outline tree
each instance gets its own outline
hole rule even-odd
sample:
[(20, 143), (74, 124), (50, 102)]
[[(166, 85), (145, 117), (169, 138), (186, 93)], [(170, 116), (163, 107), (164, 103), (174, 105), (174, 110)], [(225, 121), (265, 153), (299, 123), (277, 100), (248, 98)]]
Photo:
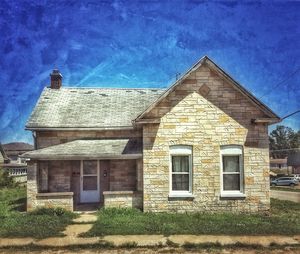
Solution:
[(288, 151), (275, 151), (278, 150), (282, 150), (296, 148), (300, 148), (300, 131), (296, 132), (292, 129), (288, 127), (280, 125), (278, 125), (275, 130), (272, 131), (269, 136), (271, 155), (275, 158), (283, 158), (287, 157), (288, 153)]
[(4, 169), (0, 167), (0, 188), (5, 187), (11, 187), (15, 186), (15, 184), (13, 178), (9, 176), (9, 174), (8, 170)]

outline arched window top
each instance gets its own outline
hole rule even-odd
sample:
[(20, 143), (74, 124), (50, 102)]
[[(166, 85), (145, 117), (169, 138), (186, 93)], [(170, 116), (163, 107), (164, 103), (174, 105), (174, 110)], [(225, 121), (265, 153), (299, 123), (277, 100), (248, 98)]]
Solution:
[(192, 146), (186, 145), (174, 145), (170, 146), (170, 154), (173, 155), (179, 154), (184, 155), (188, 155), (192, 154)]
[(243, 154), (243, 146), (239, 145), (224, 145), (222, 146), (221, 147), (221, 154), (222, 154), (226, 155), (225, 154), (229, 155), (231, 154), (235, 155), (239, 155)]

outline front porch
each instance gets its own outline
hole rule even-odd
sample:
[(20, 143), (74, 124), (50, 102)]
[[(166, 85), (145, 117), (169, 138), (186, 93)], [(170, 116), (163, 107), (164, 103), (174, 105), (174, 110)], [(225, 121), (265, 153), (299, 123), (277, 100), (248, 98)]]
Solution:
[[(69, 149), (71, 142), (73, 148), (78, 146), (78, 142), (75, 141), (30, 152), (30, 161), (28, 165), (27, 199), (27, 210), (31, 210), (39, 207), (61, 207), (72, 211), (89, 209), (90, 206), (94, 210), (102, 206), (107, 207), (133, 207), (143, 209), (142, 178), (142, 155), (137, 153), (132, 153), (128, 154), (128, 142), (121, 142), (126, 146), (120, 151), (116, 145), (116, 139), (111, 142), (100, 140), (92, 142), (94, 149), (85, 149), (81, 146), (80, 153), (74, 154), (74, 149)], [(95, 144), (100, 145), (101, 142), (101, 147), (102, 153), (100, 154), (98, 149), (95, 153)], [(57, 152), (55, 155), (50, 153), (53, 149)], [(110, 155), (105, 153), (109, 149)], [(114, 154), (111, 153), (113, 148)], [(89, 141), (83, 143), (90, 143)]]

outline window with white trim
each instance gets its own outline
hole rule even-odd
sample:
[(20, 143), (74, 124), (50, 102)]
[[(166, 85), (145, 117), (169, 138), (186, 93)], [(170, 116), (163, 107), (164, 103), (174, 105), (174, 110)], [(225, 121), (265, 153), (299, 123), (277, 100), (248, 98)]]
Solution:
[(182, 145), (178, 146), (171, 146), (170, 149), (170, 194), (176, 194), (180, 195), (191, 194), (192, 190), (192, 146), (185, 146)]
[(234, 145), (228, 145), (226, 146), (221, 146), (221, 196), (244, 196), (244, 188), (243, 186), (244, 178), (243, 154), (243, 150), (242, 146)]

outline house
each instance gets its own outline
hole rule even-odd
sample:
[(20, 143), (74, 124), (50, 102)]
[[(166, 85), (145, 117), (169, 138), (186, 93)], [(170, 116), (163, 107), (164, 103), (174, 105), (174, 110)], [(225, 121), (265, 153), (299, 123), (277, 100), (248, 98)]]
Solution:
[(23, 157), (29, 158), (28, 168), (27, 205), (28, 210), (41, 206), (61, 206), (75, 211), (81, 203), (97, 203), (107, 207), (136, 207), (148, 212), (165, 212), (224, 211), (258, 213), (268, 210), (270, 205), (268, 124), (280, 121), (279, 117), (227, 74), (209, 58), (204, 56), (167, 90), (151, 89), (78, 88), (62, 87), (62, 75), (55, 69), (51, 75), (51, 86), (44, 89), (36, 106), (26, 125), (26, 130), (32, 130), (37, 150), (25, 153)]
[(6, 159), (5, 160), (1, 162), (1, 156), (0, 159), (0, 166), (2, 170), (4, 170), (8, 171), (9, 175), (10, 176), (14, 178), (14, 181), (19, 182), (26, 182), (27, 180), (27, 166), (26, 162), (24, 158), (20, 158), (20, 155), (26, 152), (33, 150), (33, 146), (29, 144), (21, 142), (15, 142), (11, 143), (0, 145), (0, 150), (2, 154), (4, 153)]
[(274, 172), (274, 173), (281, 174), (286, 174), (288, 175), (291, 171), (291, 170), (287, 163), (288, 158), (287, 157), (285, 158), (270, 158), (270, 170)]
[(21, 155), (26, 152), (31, 151), (34, 149), (34, 146), (30, 144), (22, 142), (13, 142), (11, 143), (3, 144), (3, 149), (4, 149), (7, 156), (10, 160), (15, 162), (16, 163), (25, 163), (24, 159), (20, 158), (20, 154)]
[(296, 150), (292, 152), (290, 153), (289, 153), (287, 161), (288, 165), (288, 166), (292, 167), (292, 173), (295, 174), (300, 174), (300, 148), (298, 149), (294, 149)]
[(287, 162), (287, 157), (285, 158), (278, 159), (276, 158), (270, 158), (270, 169), (276, 169), (283, 170), (287, 170), (288, 167)]

